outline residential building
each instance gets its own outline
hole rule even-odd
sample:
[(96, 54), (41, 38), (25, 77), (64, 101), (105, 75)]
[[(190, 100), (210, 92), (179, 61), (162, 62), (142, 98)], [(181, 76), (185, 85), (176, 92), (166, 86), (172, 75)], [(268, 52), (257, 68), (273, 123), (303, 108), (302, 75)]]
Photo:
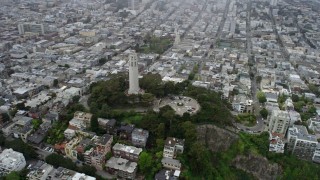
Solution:
[(166, 140), (163, 152), (163, 157), (170, 158), (174, 158), (176, 157), (178, 153), (183, 153), (184, 149), (184, 144), (185, 140), (183, 140), (171, 137), (168, 137)]
[(149, 132), (146, 130), (141, 129), (137, 128), (135, 128), (132, 133), (131, 137), (131, 141), (134, 146), (141, 147), (145, 147), (147, 142), (148, 136), (149, 138)]
[(108, 119), (98, 118), (98, 120), (99, 126), (103, 127), (106, 131), (107, 134), (114, 134), (115, 132), (115, 128), (116, 120), (114, 119)]
[(121, 178), (128, 179), (135, 179), (137, 170), (137, 164), (136, 162), (132, 162), (126, 159), (114, 157), (111, 157), (106, 163), (106, 168), (108, 172), (116, 175)]
[(140, 153), (142, 152), (142, 148), (138, 148), (131, 146), (124, 145), (122, 144), (117, 143), (113, 146), (112, 150), (115, 157), (119, 157), (127, 159), (131, 161), (138, 161)]
[(283, 134), (271, 133), (270, 132), (269, 143), (270, 141), (269, 147), (269, 151), (277, 153), (284, 153), (284, 149), (285, 145), (284, 140), (284, 136)]
[(236, 95), (235, 94), (234, 99), (232, 103), (232, 106), (234, 110), (240, 113), (252, 113), (253, 109), (252, 103), (253, 101), (249, 99), (244, 95), (242, 94), (238, 94), (240, 95)]
[(316, 163), (320, 163), (320, 143), (318, 143), (313, 156), (312, 159), (312, 161)]
[(314, 132), (316, 133), (320, 133), (320, 117), (315, 117), (317, 118), (311, 118), (307, 121), (308, 125), (308, 128)]
[(78, 111), (74, 113), (74, 118), (70, 121), (69, 122), (69, 127), (71, 127), (73, 129), (83, 130), (84, 129), (90, 128), (90, 126), (92, 115), (91, 113), (87, 113)]
[(181, 169), (181, 165), (180, 161), (175, 159), (164, 157), (161, 161), (164, 168), (167, 168), (171, 170), (179, 170)]
[(130, 140), (131, 138), (132, 133), (134, 129), (134, 125), (121, 125), (119, 129), (118, 128), (117, 133), (121, 139)]
[(29, 180), (45, 180), (47, 179), (49, 174), (54, 170), (54, 168), (53, 166), (41, 161), (38, 161), (32, 168), (32, 169), (28, 174), (27, 176)]
[(316, 136), (312, 135), (309, 134), (305, 126), (297, 125), (293, 125), (293, 127), (290, 127), (287, 134), (288, 148), (288, 150), (292, 152), (292, 154), (293, 154), (300, 158), (308, 160), (311, 160), (317, 147), (318, 142)]
[(163, 169), (159, 171), (155, 176), (155, 180), (178, 180), (179, 177), (181, 172), (180, 170), (171, 170)]
[(0, 177), (5, 175), (13, 171), (21, 171), (26, 165), (26, 161), (22, 153), (14, 151), (15, 150), (9, 149), (4, 149), (0, 155)]
[(285, 134), (288, 128), (290, 122), (290, 118), (288, 112), (286, 111), (277, 110), (273, 110), (270, 116), (269, 121), (269, 132), (274, 133), (276, 133)]
[(31, 33), (44, 35), (45, 33), (45, 29), (43, 24), (29, 23), (25, 23), (21, 24), (18, 24), (18, 30), (20, 35), (23, 35), (27, 33)]

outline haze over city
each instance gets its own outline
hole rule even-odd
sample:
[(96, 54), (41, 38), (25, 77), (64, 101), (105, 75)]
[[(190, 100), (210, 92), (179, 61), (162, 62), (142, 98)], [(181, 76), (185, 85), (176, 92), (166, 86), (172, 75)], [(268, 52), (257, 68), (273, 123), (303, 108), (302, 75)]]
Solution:
[(319, 1), (311, 0), (0, 0), (0, 180), (61, 180), (65, 179), (82, 180), (129, 179), (146, 180), (255, 179), (269, 180), (280, 179), (320, 179), (320, 72)]

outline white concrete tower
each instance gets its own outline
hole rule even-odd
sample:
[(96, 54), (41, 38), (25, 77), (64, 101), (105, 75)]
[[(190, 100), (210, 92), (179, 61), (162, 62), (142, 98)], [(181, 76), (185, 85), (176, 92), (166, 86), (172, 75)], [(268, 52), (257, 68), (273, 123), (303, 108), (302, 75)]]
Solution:
[(174, 45), (179, 45), (181, 40), (180, 37), (178, 25), (176, 25), (175, 30), (175, 38)]
[(140, 91), (139, 82), (138, 63), (138, 58), (137, 53), (133, 52), (129, 54), (129, 87), (128, 94), (139, 94)]

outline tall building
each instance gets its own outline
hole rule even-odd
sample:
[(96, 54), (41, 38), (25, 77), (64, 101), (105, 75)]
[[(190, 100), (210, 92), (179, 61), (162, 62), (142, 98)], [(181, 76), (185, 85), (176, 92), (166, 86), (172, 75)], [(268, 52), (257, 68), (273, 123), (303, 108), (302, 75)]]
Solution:
[(28, 33), (32, 33), (39, 34), (43, 35), (45, 33), (45, 29), (43, 24), (28, 23), (24, 23), (22, 24), (18, 24), (18, 28), (19, 34), (24, 35), (22, 34)]
[(140, 90), (139, 83), (138, 61), (138, 58), (137, 53), (134, 52), (129, 55), (129, 87), (128, 94), (139, 94)]
[(290, 117), (287, 111), (275, 110), (273, 110), (271, 115), (269, 119), (269, 132), (274, 133), (285, 134), (288, 128), (290, 121)]
[(20, 171), (26, 166), (26, 162), (24, 157), (22, 153), (14, 151), (11, 149), (5, 149), (0, 155), (0, 177), (8, 174), (13, 171)]
[(178, 27), (177, 25), (175, 28), (175, 39), (174, 44), (175, 46), (179, 45), (181, 41)]
[(139, 9), (140, 1), (138, 0), (129, 0), (128, 3), (128, 8), (131, 10), (138, 10)]
[(305, 126), (297, 125), (293, 125), (293, 127), (290, 127), (287, 134), (288, 148), (288, 150), (298, 157), (303, 159), (310, 160), (313, 158), (315, 150), (316, 150), (318, 143), (317, 139), (315, 135), (310, 135), (307, 130)]

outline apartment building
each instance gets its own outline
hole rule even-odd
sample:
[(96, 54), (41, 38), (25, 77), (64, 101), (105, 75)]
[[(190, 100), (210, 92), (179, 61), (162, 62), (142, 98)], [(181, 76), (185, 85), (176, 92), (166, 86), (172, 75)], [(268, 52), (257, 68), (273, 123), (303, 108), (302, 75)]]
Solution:
[(18, 30), (20, 35), (23, 35), (27, 33), (31, 33), (44, 35), (45, 33), (45, 29), (43, 24), (29, 23), (25, 23), (21, 24), (18, 24)]
[(0, 155), (0, 177), (8, 174), (13, 171), (21, 171), (26, 165), (26, 161), (22, 153), (14, 151), (15, 150), (9, 149), (4, 149)]
[(183, 140), (171, 137), (168, 137), (166, 140), (163, 152), (163, 157), (170, 158), (174, 158), (176, 157), (178, 153), (183, 153), (184, 149), (184, 144), (185, 140)]
[(277, 110), (273, 110), (270, 116), (269, 121), (269, 132), (274, 133), (285, 134), (287, 130), (290, 123), (290, 117), (288, 112), (287, 111)]
[(114, 145), (112, 149), (115, 157), (120, 157), (126, 159), (137, 162), (139, 158), (140, 153), (142, 152), (142, 148), (138, 148), (131, 146), (129, 146), (117, 143), (117, 144)]
[(149, 132), (146, 130), (141, 129), (137, 128), (135, 128), (132, 133), (131, 137), (131, 141), (134, 146), (141, 147), (145, 147), (147, 142), (148, 136), (149, 138)]
[(288, 150), (298, 157), (303, 159), (310, 160), (313, 158), (315, 150), (316, 150), (318, 143), (316, 136), (312, 135), (309, 134), (305, 126), (297, 125), (293, 125), (293, 127), (290, 127), (287, 134), (288, 148)]
[(106, 165), (107, 171), (112, 174), (116, 175), (121, 178), (126, 179), (135, 179), (137, 170), (137, 164), (136, 162), (132, 162), (126, 159), (114, 157), (112, 157), (107, 161)]

